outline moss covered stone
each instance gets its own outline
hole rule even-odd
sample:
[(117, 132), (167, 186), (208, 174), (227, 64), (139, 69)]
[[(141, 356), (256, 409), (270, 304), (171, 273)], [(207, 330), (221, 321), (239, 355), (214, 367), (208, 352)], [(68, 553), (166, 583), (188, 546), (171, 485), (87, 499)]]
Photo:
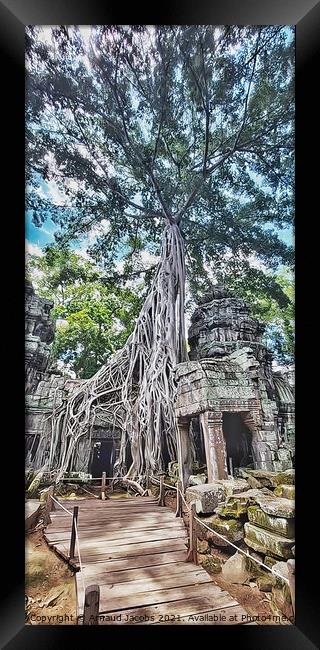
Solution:
[(272, 568), (278, 561), (278, 560), (268, 555), (266, 555), (264, 559), (264, 564), (269, 567)]
[(253, 477), (260, 482), (263, 487), (269, 487), (274, 488), (280, 485), (294, 485), (295, 478), (295, 474), (294, 470), (290, 469), (283, 471), (277, 472), (273, 471), (261, 470), (246, 469), (245, 472)]
[(239, 518), (247, 513), (248, 506), (254, 504), (256, 497), (262, 494), (272, 497), (273, 493), (266, 488), (262, 489), (249, 489), (244, 492), (238, 493), (233, 495), (226, 498), (226, 502), (220, 506), (216, 512), (218, 512), (220, 516), (226, 517), (230, 517)]
[[(214, 515), (210, 517), (203, 517), (202, 520), (208, 526), (212, 529), (212, 533), (206, 529), (206, 539), (212, 542), (218, 546), (227, 546), (229, 541), (232, 542), (236, 542), (242, 540), (244, 536), (243, 526), (241, 522), (233, 518), (225, 519), (227, 518), (222, 518), (218, 515)], [(223, 536), (225, 540), (214, 534), (216, 532)]]
[(213, 555), (210, 554), (205, 556), (201, 563), (204, 568), (209, 572), (207, 573), (216, 574), (220, 572), (221, 572), (222, 566), (221, 560), (217, 556)]
[(277, 496), (292, 500), (294, 500), (295, 496), (295, 486), (293, 485), (280, 485), (274, 489), (274, 494)]
[(258, 552), (264, 553), (264, 554), (286, 559), (292, 557), (292, 553), (291, 549), (294, 544), (294, 539), (288, 539), (254, 525), (250, 522), (246, 522), (244, 525), (245, 537), (244, 542), (251, 548)]
[(259, 506), (255, 505), (248, 506), (248, 518), (250, 522), (262, 528), (269, 530), (287, 538), (294, 538), (295, 531), (294, 524), (294, 520), (281, 517), (275, 517), (264, 512)]
[(275, 577), (270, 574), (266, 575), (266, 574), (258, 577), (256, 580), (257, 585), (259, 590), (265, 592), (271, 592), (272, 588), (275, 584)]
[[(288, 578), (288, 570), (286, 562), (279, 562), (274, 565), (274, 570), (276, 570), (278, 574), (275, 578), (274, 584), (272, 588), (272, 594), (271, 605), (273, 610), (276, 611), (278, 610), (283, 614), (290, 620), (293, 621), (293, 612), (290, 589), (287, 582)], [(283, 576), (284, 580), (280, 577)]]
[(263, 494), (262, 491), (257, 491), (258, 493), (255, 498), (255, 503), (259, 505), (262, 510), (269, 515), (277, 517), (283, 517), (289, 519), (294, 518), (295, 512), (295, 504), (293, 500), (291, 500), (276, 496)]
[(197, 539), (197, 552), (201, 554), (211, 553), (210, 552), (210, 547), (208, 541), (204, 540)]

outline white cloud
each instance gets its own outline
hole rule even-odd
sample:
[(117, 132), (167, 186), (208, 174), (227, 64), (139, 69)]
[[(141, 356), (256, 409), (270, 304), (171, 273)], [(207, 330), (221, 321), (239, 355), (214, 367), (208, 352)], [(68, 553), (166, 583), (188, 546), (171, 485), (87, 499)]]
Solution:
[(66, 197), (62, 194), (57, 186), (56, 182), (53, 180), (51, 180), (47, 182), (47, 191), (49, 196), (52, 200), (55, 205), (61, 205), (65, 204), (66, 200)]
[(29, 242), (31, 241), (25, 240), (25, 248), (26, 254), (33, 255), (40, 257), (43, 256), (43, 252), (41, 248), (36, 244)]
[(145, 250), (140, 253), (140, 257), (142, 262), (147, 268), (151, 266), (153, 266), (159, 262), (160, 258), (160, 256), (155, 255), (146, 250)]
[(94, 225), (89, 231), (86, 236), (86, 238), (90, 244), (94, 243), (98, 236), (103, 234), (107, 234), (109, 232), (110, 228), (110, 223), (107, 219), (103, 219), (102, 221)]

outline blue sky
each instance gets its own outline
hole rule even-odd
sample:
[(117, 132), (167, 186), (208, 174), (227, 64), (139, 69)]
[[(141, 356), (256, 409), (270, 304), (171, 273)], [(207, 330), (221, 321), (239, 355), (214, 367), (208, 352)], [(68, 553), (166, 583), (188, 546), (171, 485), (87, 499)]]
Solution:
[[(54, 233), (57, 227), (49, 218), (44, 223), (41, 228), (35, 226), (32, 222), (32, 213), (29, 209), (26, 214), (26, 236), (27, 248), (32, 252), (36, 252), (35, 247), (37, 247), (42, 250), (46, 245), (54, 242)], [(293, 245), (293, 231), (291, 227), (288, 227), (282, 230), (278, 230), (278, 237), (288, 245)], [(71, 247), (75, 250), (79, 249), (83, 251), (85, 248), (85, 240), (82, 245), (73, 244)]]

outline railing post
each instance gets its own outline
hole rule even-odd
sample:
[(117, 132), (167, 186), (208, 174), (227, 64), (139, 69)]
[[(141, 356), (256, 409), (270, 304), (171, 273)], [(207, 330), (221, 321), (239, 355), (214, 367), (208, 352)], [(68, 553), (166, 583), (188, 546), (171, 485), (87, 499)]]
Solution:
[(176, 513), (175, 517), (181, 517), (182, 515), (182, 498), (181, 494), (182, 488), (182, 484), (181, 480), (178, 480), (176, 485), (177, 491)]
[(161, 475), (160, 478), (160, 489), (158, 503), (159, 506), (165, 506), (165, 499), (164, 480), (164, 475)]
[(56, 509), (52, 499), (54, 492), (54, 486), (49, 486), (51, 487), (43, 489), (40, 493), (40, 507), (45, 527), (51, 523), (50, 512)]
[(78, 517), (78, 506), (74, 506), (73, 511), (72, 528), (71, 533), (70, 546), (69, 555), (69, 559), (73, 559), (75, 555), (75, 551), (76, 531), (76, 525)]
[(52, 499), (54, 492), (54, 486), (50, 486), (48, 489), (47, 504), (48, 512), (55, 511), (56, 509), (56, 507), (54, 502)]
[(295, 560), (290, 558), (287, 562), (288, 573), (289, 585), (291, 597), (293, 612), (294, 617), (295, 615)]
[(196, 565), (198, 564), (197, 553), (197, 544), (196, 523), (195, 519), (196, 513), (196, 506), (194, 501), (189, 504), (190, 509), (189, 512), (189, 548), (187, 556), (187, 561), (195, 563)]
[(101, 487), (101, 491), (100, 496), (101, 500), (105, 500), (106, 496), (106, 472), (103, 472), (102, 475)]
[(100, 589), (98, 585), (91, 585), (86, 587), (85, 594), (84, 608), (83, 617), (83, 625), (97, 625), (99, 622), (99, 609), (100, 593)]

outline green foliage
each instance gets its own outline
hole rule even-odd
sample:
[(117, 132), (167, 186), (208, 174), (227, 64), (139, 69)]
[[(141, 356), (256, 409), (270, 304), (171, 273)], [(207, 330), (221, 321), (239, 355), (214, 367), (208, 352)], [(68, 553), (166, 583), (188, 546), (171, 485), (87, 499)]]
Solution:
[[(278, 238), (278, 230), (292, 223), (293, 139), (294, 97), (293, 92), (294, 44), (292, 28), (277, 26), (125, 26), (114, 25), (92, 27), (90, 39), (84, 39), (80, 27), (52, 27), (52, 43), (41, 41), (41, 28), (27, 28), (27, 122), (28, 208), (32, 210), (34, 223), (40, 226), (49, 217), (60, 227), (59, 242), (65, 242), (86, 234), (96, 224), (107, 219), (111, 227), (99, 235), (90, 250), (95, 259), (111, 273), (115, 273), (115, 263), (128, 247), (141, 246), (157, 253), (164, 222), (174, 219), (180, 223), (186, 241), (188, 276), (195, 289), (208, 279), (208, 265), (214, 268), (230, 251), (235, 258), (255, 256), (271, 269), (292, 263), (292, 250)], [(65, 197), (65, 203), (58, 205), (38, 193), (42, 181), (53, 181)], [(136, 271), (137, 255), (124, 268), (126, 276)]]
[[(152, 269), (146, 272), (141, 255), (145, 250), (157, 255), (164, 224), (172, 219), (179, 223), (185, 240), (188, 281), (193, 300), (209, 288), (213, 277), (220, 275), (224, 282), (252, 304), (256, 315), (273, 326), (269, 331), (274, 349), (279, 356), (292, 354), (292, 302), (288, 285), (278, 273), (279, 265), (292, 266), (294, 250), (279, 239), (279, 229), (290, 227), (293, 218), (294, 108), (294, 36), (292, 28), (280, 26), (124, 26), (93, 26), (89, 39), (81, 28), (60, 26), (51, 29), (51, 42), (41, 38), (41, 28), (29, 27), (26, 32), (27, 70), (27, 203), (37, 227), (50, 217), (56, 225), (59, 250), (50, 254), (63, 256), (64, 246), (107, 222), (88, 250), (98, 264), (108, 273), (109, 288), (144, 274), (144, 292), (152, 280)], [(83, 270), (70, 259), (66, 269), (51, 271), (57, 304), (65, 301), (66, 286), (81, 287)], [(78, 319), (72, 314), (74, 331), (89, 333), (92, 314), (79, 308)], [(41, 193), (42, 183), (54, 180), (65, 201), (57, 203)], [(104, 342), (107, 350), (112, 349), (113, 336)], [(120, 258), (124, 262), (120, 273), (116, 264)]]
[[(236, 289), (238, 295), (244, 298), (251, 306), (253, 316), (265, 323), (267, 327), (265, 332), (264, 341), (267, 346), (272, 352), (274, 358), (283, 363), (293, 362), (294, 356), (294, 281), (292, 272), (286, 267), (274, 275), (268, 274), (260, 274), (261, 281), (257, 287), (257, 282), (246, 283), (242, 281), (233, 283), (230, 281), (229, 285)], [(270, 297), (273, 295), (277, 297)]]
[(38, 295), (51, 299), (55, 304), (51, 314), (57, 322), (56, 334), (52, 350), (54, 358), (62, 360), (79, 378), (90, 378), (113, 352), (122, 347), (132, 331), (135, 319), (141, 306), (141, 298), (138, 291), (134, 293), (126, 288), (121, 288), (104, 279), (94, 265), (68, 249), (60, 249), (56, 246), (48, 246), (45, 250), (43, 257), (31, 257), (28, 266), (28, 275), (32, 281)]

